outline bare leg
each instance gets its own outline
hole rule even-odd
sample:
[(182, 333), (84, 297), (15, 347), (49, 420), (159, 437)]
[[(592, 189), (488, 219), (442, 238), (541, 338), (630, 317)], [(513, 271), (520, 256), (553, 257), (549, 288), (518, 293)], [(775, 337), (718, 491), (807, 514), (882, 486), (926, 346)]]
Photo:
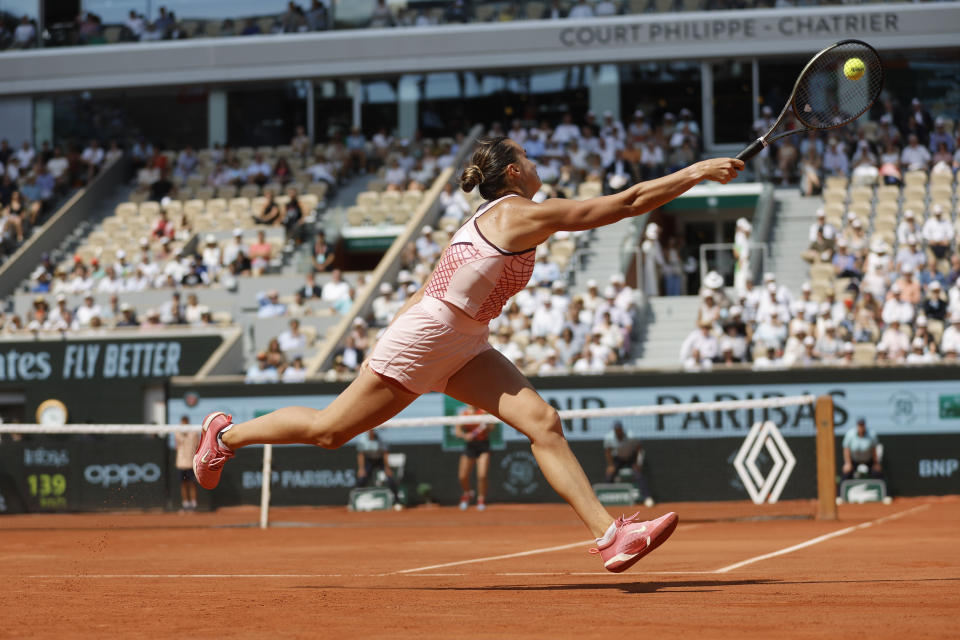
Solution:
[(478, 499), (485, 499), (487, 491), (487, 479), (490, 460), (490, 453), (482, 453), (477, 460), (477, 491)]
[(321, 410), (304, 407), (286, 407), (246, 422), (235, 425), (222, 436), (223, 443), (232, 450), (252, 444), (287, 444), (294, 443), (311, 444), (327, 448), (338, 448), (356, 436), (373, 428), (394, 416), (419, 396), (403, 390), (385, 381), (366, 367), (351, 384), (329, 405)]
[(458, 476), (462, 492), (465, 494), (469, 492), (471, 488), (470, 481), (470, 475), (473, 465), (473, 460), (466, 455), (461, 455), (459, 462)]
[(555, 410), (539, 396), (530, 383), (511, 362), (495, 350), (491, 349), (478, 355), (451, 378), (445, 391), (447, 395), (468, 404), (479, 407), (505, 421), (530, 439), (532, 451), (544, 476), (558, 494), (567, 501), (595, 537), (601, 537), (614, 520), (595, 496), (590, 483), (564, 437), (560, 420)]

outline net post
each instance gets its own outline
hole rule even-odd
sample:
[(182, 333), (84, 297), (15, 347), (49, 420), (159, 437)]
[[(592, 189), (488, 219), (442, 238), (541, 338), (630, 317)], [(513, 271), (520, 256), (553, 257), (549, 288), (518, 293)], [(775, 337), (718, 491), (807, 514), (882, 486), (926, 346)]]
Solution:
[(817, 518), (821, 520), (837, 520), (836, 491), (836, 462), (834, 428), (834, 405), (832, 396), (824, 395), (817, 398), (815, 408), (817, 477), (817, 489), (818, 501)]
[(270, 494), (272, 470), (272, 445), (266, 443), (263, 450), (263, 460), (262, 471), (260, 512), (259, 525), (260, 529), (266, 529), (268, 525)]

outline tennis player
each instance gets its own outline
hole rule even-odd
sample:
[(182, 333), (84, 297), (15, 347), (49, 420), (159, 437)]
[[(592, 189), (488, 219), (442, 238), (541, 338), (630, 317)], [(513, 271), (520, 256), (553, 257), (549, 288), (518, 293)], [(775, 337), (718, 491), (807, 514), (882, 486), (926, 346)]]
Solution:
[(638, 515), (614, 520), (598, 500), (589, 481), (567, 443), (557, 411), (542, 399), (519, 370), (488, 343), (488, 325), (514, 294), (523, 289), (533, 272), (535, 248), (556, 232), (596, 228), (658, 208), (705, 179), (727, 184), (745, 166), (739, 159), (719, 158), (702, 161), (664, 177), (634, 185), (618, 193), (581, 201), (552, 198), (537, 204), (532, 199), (541, 185), (535, 166), (519, 144), (507, 137), (482, 138), (460, 181), (466, 193), (477, 187), (486, 201), (455, 234), (425, 286), (410, 296), (379, 341), (353, 382), (326, 408), (286, 407), (243, 423), (233, 424), (230, 416), (218, 411), (205, 417), (194, 466), (200, 485), (210, 490), (218, 484), (223, 465), (240, 448), (248, 445), (302, 443), (334, 449), (394, 416), (421, 395), (434, 390), (491, 413), (528, 437), (542, 474), (598, 540), (591, 552), (600, 554), (608, 571), (621, 572), (661, 544), (677, 526), (675, 512), (647, 522), (638, 522)]
[[(472, 494), (471, 490), (470, 475), (475, 464), (477, 471), (477, 510), (486, 510), (486, 499), (487, 481), (490, 459), (490, 446), (489, 437), (494, 425), (489, 423), (477, 423), (475, 424), (457, 424), (454, 428), (454, 436), (465, 440), (465, 448), (459, 459), (458, 476), (462, 491), (459, 508), (465, 511), (469, 506)], [(485, 413), (482, 409), (468, 405), (461, 410), (460, 415), (481, 415)]]

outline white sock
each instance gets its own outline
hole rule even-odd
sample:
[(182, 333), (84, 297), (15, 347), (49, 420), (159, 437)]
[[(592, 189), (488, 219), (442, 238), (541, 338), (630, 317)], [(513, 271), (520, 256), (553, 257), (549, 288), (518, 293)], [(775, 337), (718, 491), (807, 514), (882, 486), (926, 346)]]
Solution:
[(232, 453), (232, 450), (227, 446), (225, 444), (222, 439), (222, 436), (234, 426), (231, 424), (224, 428), (218, 433), (217, 438), (217, 442), (220, 447), (227, 451)]
[(600, 538), (597, 538), (597, 545), (602, 546), (609, 544), (613, 539), (617, 530), (616, 523), (614, 520), (611, 524), (604, 535)]

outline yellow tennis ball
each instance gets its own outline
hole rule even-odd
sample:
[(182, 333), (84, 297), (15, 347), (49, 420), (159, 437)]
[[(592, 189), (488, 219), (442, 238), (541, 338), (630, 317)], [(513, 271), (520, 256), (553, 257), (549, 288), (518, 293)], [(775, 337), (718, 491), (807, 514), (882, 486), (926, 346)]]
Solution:
[(846, 60), (844, 67), (844, 74), (847, 79), (855, 81), (860, 79), (865, 74), (865, 66), (863, 62), (860, 58), (853, 57)]

